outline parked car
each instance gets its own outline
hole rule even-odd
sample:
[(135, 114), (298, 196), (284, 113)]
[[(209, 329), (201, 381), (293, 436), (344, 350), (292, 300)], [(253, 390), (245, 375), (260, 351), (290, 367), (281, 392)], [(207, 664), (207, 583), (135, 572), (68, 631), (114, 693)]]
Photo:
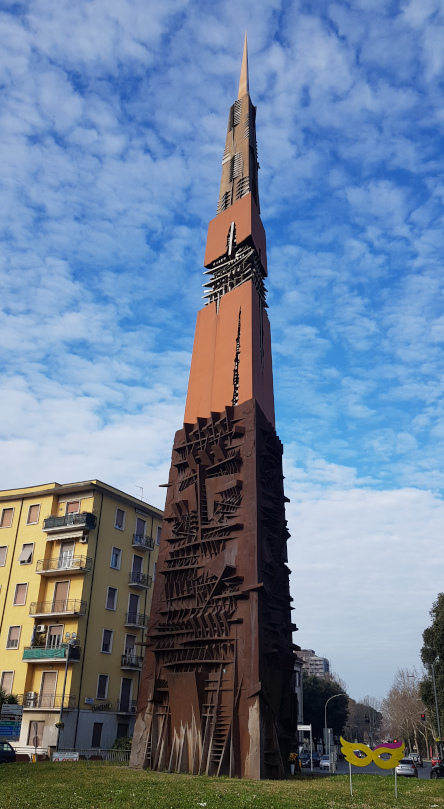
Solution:
[(299, 756), (299, 760), (301, 764), (301, 767), (310, 767), (311, 765), (310, 753), (308, 752), (301, 752)]
[(15, 751), (9, 743), (5, 741), (0, 741), (0, 764), (5, 763), (16, 762), (16, 755)]
[(437, 764), (441, 764), (443, 763), (441, 757), (438, 755), (432, 755), (431, 759), (431, 763), (432, 767)]
[(409, 757), (413, 760), (417, 767), (423, 767), (423, 761), (420, 754), (417, 752), (412, 752)]
[(444, 765), (441, 763), (437, 763), (439, 764), (432, 765), (430, 772), (430, 778), (436, 779), (437, 778), (444, 778)]
[(321, 756), (320, 756), (319, 752), (315, 751), (317, 752), (313, 752), (312, 756), (313, 758), (313, 766), (315, 767), (319, 767), (320, 765), (320, 760)]
[(418, 773), (416, 765), (411, 758), (402, 758), (396, 768), (396, 772), (397, 776), (414, 777), (418, 777)]
[(329, 756), (328, 754), (324, 754), (321, 758), (319, 764), (320, 769), (330, 769)]

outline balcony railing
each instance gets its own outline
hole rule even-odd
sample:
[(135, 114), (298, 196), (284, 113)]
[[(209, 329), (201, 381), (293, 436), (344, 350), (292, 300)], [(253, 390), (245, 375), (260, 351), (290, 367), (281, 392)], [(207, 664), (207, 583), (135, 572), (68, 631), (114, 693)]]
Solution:
[(121, 668), (137, 670), (141, 670), (143, 663), (143, 656), (137, 655), (131, 652), (125, 652), (121, 657)]
[(94, 529), (96, 526), (97, 519), (95, 515), (89, 512), (83, 512), (79, 513), (74, 513), (61, 516), (50, 516), (44, 519), (43, 524), (43, 531), (48, 532), (74, 526), (86, 528), (89, 530)]
[(57, 646), (34, 646), (24, 647), (22, 659), (28, 661), (45, 661), (52, 660), (56, 661), (61, 660), (66, 660), (67, 650), (69, 655), (68, 659), (75, 662), (79, 661), (81, 656), (81, 650), (80, 646), (71, 646), (73, 645), (63, 643)]
[(134, 587), (146, 589), (150, 588), (152, 584), (152, 578), (150, 575), (132, 571), (129, 575), (129, 585)]
[(124, 699), (116, 700), (117, 704), (117, 713), (130, 713), (135, 714), (137, 709), (137, 700)]
[(126, 613), (126, 617), (125, 626), (133, 626), (143, 628), (147, 627), (148, 621), (149, 616), (145, 614), (133, 611)]
[[(23, 707), (30, 709), (40, 708), (51, 709), (60, 709), (62, 705), (62, 695), (40, 694), (33, 692), (29, 692), (23, 696)], [(75, 709), (76, 697), (73, 695), (66, 695), (63, 699), (63, 709)]]
[(36, 573), (46, 574), (57, 573), (61, 571), (66, 572), (79, 572), (81, 573), (90, 571), (92, 566), (92, 558), (84, 556), (61, 556), (56, 558), (45, 559), (37, 561), (36, 568)]
[(133, 547), (136, 547), (141, 550), (145, 550), (154, 551), (154, 539), (145, 535), (134, 534), (132, 542)]
[(85, 614), (87, 606), (87, 602), (83, 600), (73, 599), (62, 599), (58, 600), (41, 602), (32, 602), (30, 605), (29, 615), (33, 616), (58, 615), (70, 614), (81, 615)]

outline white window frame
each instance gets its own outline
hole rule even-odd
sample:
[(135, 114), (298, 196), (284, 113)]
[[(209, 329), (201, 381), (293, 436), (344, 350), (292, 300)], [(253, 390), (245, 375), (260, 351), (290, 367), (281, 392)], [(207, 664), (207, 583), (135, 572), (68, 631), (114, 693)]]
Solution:
[[(18, 560), (20, 565), (23, 565), (32, 564), (35, 545), (35, 543), (23, 543), (22, 545), (22, 549), (19, 555), (19, 560)], [(30, 546), (32, 549), (30, 553), (30, 557), (29, 561), (22, 561), (21, 562), (20, 557), (23, 553), (24, 549), (26, 546)]]
[[(29, 505), (26, 525), (34, 525), (38, 524), (40, 518), (40, 514), (41, 504), (39, 503), (34, 503), (34, 504)], [(38, 516), (36, 521), (30, 522), (30, 518), (29, 520), (31, 508), (35, 507), (36, 505), (38, 508)]]
[[(108, 628), (103, 628), (102, 631), (101, 653), (108, 654), (112, 654), (114, 635), (114, 630), (106, 629)], [(104, 641), (104, 631), (111, 632), (111, 637), (109, 647), (110, 645), (109, 651), (107, 651), (103, 649)]]
[[(65, 504), (65, 516), (69, 516), (67, 515), (70, 514), (80, 513), (81, 505), (81, 498), (75, 498), (71, 500), (67, 500)], [(72, 503), (78, 503), (78, 510), (74, 512), (73, 511), (69, 512), (68, 511), (68, 505)]]
[[(13, 524), (15, 508), (10, 506), (6, 507), (4, 507), (1, 512), (0, 521), (0, 529), (2, 528), (6, 529), (8, 528), (12, 528)], [(4, 512), (12, 509), (12, 516), (11, 525), (5, 526), (1, 523), (3, 523)]]
[[(124, 644), (123, 653), (126, 654), (130, 652), (137, 654), (135, 651), (136, 649), (137, 643), (137, 639), (138, 635), (133, 632), (131, 632), (127, 633), (126, 631), (124, 639)], [(127, 649), (127, 637), (133, 637), (135, 638), (135, 642), (134, 647), (130, 648), (132, 649)]]
[[(121, 568), (122, 553), (122, 549), (117, 547), (118, 546), (113, 546), (111, 552), (110, 567), (115, 570), (120, 570)], [(112, 564), (113, 560), (114, 552), (118, 552), (118, 563), (119, 564), (115, 565)]]
[[(116, 611), (118, 595), (118, 589), (114, 587), (110, 586), (108, 586), (106, 595), (105, 608), (110, 611)], [(108, 606), (108, 600), (109, 590), (111, 589), (115, 591), (115, 595), (114, 606), (113, 608), (109, 607)]]
[[(30, 583), (26, 582), (18, 582), (20, 583), (16, 583), (14, 593), (13, 602), (13, 606), (26, 606), (28, 588)], [(18, 587), (25, 585), (26, 588), (25, 593), (25, 598), (23, 603), (19, 604), (15, 603), (16, 596)]]
[[(8, 632), (6, 640), (6, 649), (8, 650), (12, 650), (16, 651), (20, 648), (21, 630), (22, 629), (21, 625), (10, 625), (8, 628)], [(9, 646), (8, 643), (9, 645), (10, 629), (17, 627), (18, 627), (19, 631), (19, 636), (17, 642), (17, 646)]]
[(13, 692), (13, 685), (15, 674), (15, 670), (2, 670), (0, 674), (0, 687), (3, 691), (4, 690), (3, 685), (3, 679), (5, 674), (12, 674), (11, 685), (11, 689), (9, 693), (10, 694), (14, 693)]
[(8, 549), (8, 545), (2, 545), (4, 546), (0, 546), (0, 551), (3, 547), (4, 548), (6, 549), (5, 554), (5, 558), (3, 563), (2, 565), (0, 561), (0, 567), (6, 566), (7, 555)]
[(161, 525), (156, 527), (156, 545), (160, 545), (161, 529), (162, 526)]
[[(124, 531), (123, 530), (125, 529), (126, 511), (122, 509), (118, 507), (117, 506), (116, 510), (114, 527), (118, 530)], [(123, 513), (123, 519), (122, 526), (117, 525), (117, 512), (120, 511)]]
[[(110, 679), (108, 674), (100, 674), (100, 672), (97, 676), (96, 695), (96, 699), (101, 700), (108, 700), (109, 680)], [(101, 697), (97, 696), (98, 694), (99, 678), (101, 677), (106, 677), (106, 683), (105, 696)]]

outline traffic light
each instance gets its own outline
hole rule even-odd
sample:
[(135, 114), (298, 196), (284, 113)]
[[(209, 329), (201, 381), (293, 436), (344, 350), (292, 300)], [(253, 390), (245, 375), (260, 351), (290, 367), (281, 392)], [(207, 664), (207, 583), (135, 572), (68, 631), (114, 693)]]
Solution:
[(427, 714), (423, 713), (421, 715), (421, 720), (424, 721), (426, 720), (426, 715)]

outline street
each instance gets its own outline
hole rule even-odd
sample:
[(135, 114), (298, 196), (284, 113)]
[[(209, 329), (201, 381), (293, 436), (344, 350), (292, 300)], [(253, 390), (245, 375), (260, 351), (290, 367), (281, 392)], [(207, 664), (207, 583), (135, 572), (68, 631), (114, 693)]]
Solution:
[[(357, 767), (352, 765), (352, 775), (359, 774), (374, 774), (393, 777), (393, 770), (385, 770), (380, 768), (373, 762), (364, 768)], [(424, 767), (418, 767), (418, 777), (429, 779), (431, 766), (429, 762), (424, 762)], [(343, 760), (342, 761), (338, 761), (336, 774), (348, 774), (349, 770), (349, 764)], [(328, 772), (324, 770), (319, 770), (319, 768), (315, 768), (313, 772), (328, 775)], [(305, 768), (301, 772), (306, 773), (310, 771)], [(405, 776), (399, 777), (404, 778)]]

